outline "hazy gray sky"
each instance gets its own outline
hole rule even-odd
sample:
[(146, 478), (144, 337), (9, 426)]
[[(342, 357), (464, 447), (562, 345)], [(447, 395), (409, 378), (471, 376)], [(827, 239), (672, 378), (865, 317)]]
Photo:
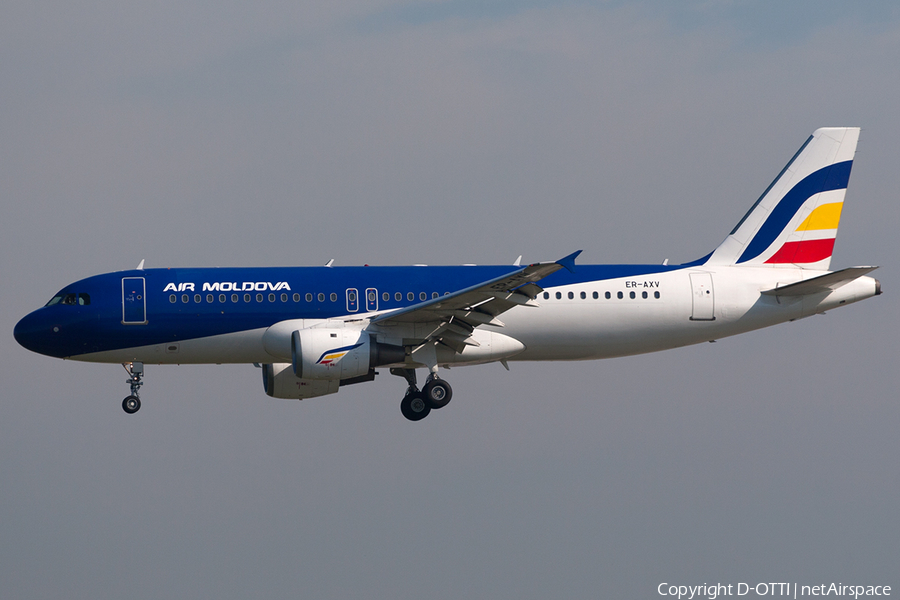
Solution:
[[(786, 581), (900, 586), (898, 350), (897, 266), (900, 10), (888, 2), (390, 2), (73, 2), (55, 5), (19, 2), (4, 8), (0, 26), (0, 249), (3, 401), (0, 405), (0, 591), (9, 598), (654, 598), (660, 582), (687, 584)], [(555, 259), (583, 248), (582, 262), (683, 262), (704, 255), (717, 245), (810, 133), (819, 126), (863, 126), (832, 266), (876, 264), (886, 294), (850, 308), (713, 344), (607, 362), (494, 365), (447, 372), (455, 393), (451, 406), (421, 423), (408, 423), (398, 412), (404, 382), (383, 372), (376, 382), (300, 403), (265, 397), (258, 370), (250, 366), (147, 367), (141, 413), (127, 417), (119, 406), (128, 389), (122, 367), (64, 362), (28, 353), (11, 338), (14, 323), (70, 282), (96, 273), (136, 267), (254, 265), (506, 263)]]

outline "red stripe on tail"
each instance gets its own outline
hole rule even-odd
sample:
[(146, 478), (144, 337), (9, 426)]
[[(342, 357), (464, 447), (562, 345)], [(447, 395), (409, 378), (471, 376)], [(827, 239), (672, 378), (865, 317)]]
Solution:
[(822, 239), (793, 242), (787, 242), (771, 257), (764, 262), (767, 264), (788, 264), (793, 263), (797, 264), (810, 263), (814, 263), (828, 258), (832, 255), (835, 238), (829, 239)]

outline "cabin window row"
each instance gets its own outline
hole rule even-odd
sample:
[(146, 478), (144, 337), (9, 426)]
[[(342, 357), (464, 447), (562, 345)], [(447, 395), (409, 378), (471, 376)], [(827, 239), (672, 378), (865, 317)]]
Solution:
[[(315, 299), (319, 302), (326, 302), (326, 296), (323, 292), (315, 295), (311, 293), (306, 293), (304, 298), (306, 302), (311, 302)], [(241, 299), (239, 294), (234, 293), (229, 296), (232, 303), (238, 303)], [(228, 302), (228, 294), (218, 294), (218, 302), (223, 303)], [(202, 294), (193, 294), (194, 303), (201, 303), (204, 298)], [(245, 293), (242, 300), (247, 303), (251, 302), (254, 298), (252, 294)], [(207, 294), (205, 298), (207, 303), (213, 303), (216, 299), (215, 294)], [(256, 293), (255, 302), (263, 302), (266, 297), (263, 293)], [(417, 298), (415, 292), (408, 292), (405, 297), (409, 301), (413, 301)], [(192, 300), (190, 294), (183, 294), (180, 299), (184, 303), (188, 303)], [(393, 299), (398, 302), (403, 301), (404, 295), (400, 292), (396, 292)], [(417, 297), (421, 301), (427, 300), (429, 296), (426, 292), (420, 292)], [(338, 294), (330, 293), (327, 298), (332, 302), (338, 302)], [(348, 296), (349, 302), (356, 302), (357, 298), (355, 292), (349, 292)], [(267, 298), (269, 302), (275, 302), (278, 297), (275, 293), (269, 293)], [(169, 299), (170, 303), (177, 303), (179, 297), (175, 294), (170, 294)], [(375, 292), (369, 292), (367, 299), (371, 302), (375, 302), (376, 298)], [(289, 298), (288, 293), (282, 293), (279, 298), (281, 302), (287, 302)], [(295, 302), (300, 302), (302, 294), (294, 293), (291, 298)], [(390, 301), (391, 295), (385, 291), (382, 295), (383, 301)], [(436, 299), (441, 295), (437, 292), (431, 292), (431, 298)], [(443, 295), (449, 295), (448, 291)]]
[[(216, 295), (208, 293), (205, 297), (206, 303), (213, 303), (216, 299)], [(237, 303), (241, 300), (240, 295), (235, 293), (230, 295), (230, 299), (232, 303)], [(223, 304), (229, 300), (228, 295), (224, 294), (218, 294), (218, 301)], [(200, 304), (204, 298), (202, 294), (193, 294), (193, 301)], [(244, 293), (243, 296), (243, 301), (248, 303), (253, 300), (253, 294)], [(261, 293), (256, 293), (255, 298), (256, 302), (263, 302), (266, 296)], [(182, 303), (187, 303), (191, 301), (191, 296), (187, 294), (182, 294), (181, 299)], [(275, 293), (269, 293), (267, 298), (269, 302), (275, 302), (277, 297)], [(176, 294), (171, 294), (168, 299), (172, 303), (176, 303), (178, 299)], [(283, 302), (288, 302), (288, 294), (282, 293), (279, 298)], [(294, 302), (300, 302), (300, 294), (294, 293), (293, 298)], [(337, 295), (332, 292), (331, 297), (332, 302), (337, 301)], [(319, 294), (319, 300), (324, 301), (324, 294)]]
[[(616, 294), (616, 298), (621, 299), (625, 299), (625, 293), (619, 290)], [(638, 294), (634, 291), (630, 291), (627, 296), (631, 299), (636, 299)], [(650, 296), (647, 291), (641, 291), (641, 298), (648, 299)], [(606, 291), (604, 295), (605, 299), (611, 299), (613, 296), (610, 291)], [(575, 299), (575, 293), (571, 291), (567, 293), (568, 299)], [(542, 297), (546, 300), (551, 298), (551, 294), (548, 292), (544, 292)], [(596, 291), (592, 292), (592, 299), (599, 299), (599, 292)], [(653, 291), (653, 298), (658, 299), (661, 297), (659, 291)], [(562, 299), (563, 295), (562, 292), (555, 292), (555, 299)], [(579, 295), (581, 299), (587, 299), (587, 292), (582, 291)]]

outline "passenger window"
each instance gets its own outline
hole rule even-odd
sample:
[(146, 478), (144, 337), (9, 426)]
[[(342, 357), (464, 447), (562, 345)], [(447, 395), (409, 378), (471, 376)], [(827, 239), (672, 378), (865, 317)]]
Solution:
[(439, 297), (439, 294), (437, 292), (433, 292), (432, 295), (432, 299), (435, 299)]
[(383, 292), (382, 297), (383, 301), (387, 302), (388, 301), (390, 300), (390, 294), (386, 292)]
[(608, 290), (606, 293), (605, 291), (605, 297), (606, 299), (610, 299), (611, 298), (611, 294)]
[(573, 299), (574, 297), (574, 293), (572, 292), (568, 292), (568, 299)]
[(171, 294), (169, 297), (169, 301), (172, 303), (176, 303), (177, 299), (176, 295), (175, 294)]
[(282, 302), (286, 302), (288, 300), (288, 296), (286, 293), (282, 293), (280, 298)]
[(407, 296), (407, 300), (409, 301), (413, 301), (414, 299), (414, 293), (412, 292), (408, 292)]
[(598, 299), (599, 297), (599, 296), (598, 292), (594, 291), (592, 295), (593, 299)]
[(189, 301), (189, 297), (187, 294), (183, 294), (182, 297), (182, 302), (184, 303), (188, 303)]
[(305, 300), (310, 303), (313, 299), (313, 295), (311, 293), (307, 293), (305, 296)]
[(244, 302), (245, 302), (249, 303), (251, 300), (251, 295), (245, 293), (244, 296)]
[(317, 300), (320, 302), (324, 302), (325, 301), (325, 297), (324, 293), (319, 293), (317, 296)]
[(631, 291), (629, 295), (631, 299), (635, 299), (636, 295), (634, 291)]
[(294, 302), (299, 302), (300, 300), (300, 294), (298, 293), (294, 293), (292, 298)]
[(238, 294), (232, 294), (231, 299), (232, 303), (236, 303), (239, 301), (239, 297)]
[(194, 297), (194, 302), (196, 303), (200, 303), (202, 300), (202, 298), (200, 294), (195, 294)]
[(582, 299), (586, 299), (586, 292), (583, 292), (583, 290), (580, 294), (580, 298)]
[(425, 292), (420, 292), (419, 297), (420, 300), (423, 301), (427, 299), (427, 293)]
[(548, 292), (544, 292), (543, 295), (543, 297), (545, 300), (550, 298), (550, 294)]
[(206, 299), (208, 303), (212, 303), (214, 298), (212, 294), (208, 294), (206, 297)]
[(224, 294), (220, 294), (219, 297), (219, 302), (221, 303), (225, 303), (226, 301), (226, 295)]
[(270, 302), (274, 302), (275, 300), (275, 294), (273, 293), (269, 293), (268, 296), (268, 301)]
[(333, 302), (337, 301), (337, 295), (336, 293), (332, 293), (331, 292), (330, 297), (331, 302)]
[(400, 292), (396, 292), (395, 295), (395, 300), (397, 301), (401, 301), (402, 299), (402, 295)]
[(256, 295), (256, 301), (258, 302), (262, 302), (263, 300), (263, 294), (259, 293), (257, 294)]
[(623, 299), (624, 295), (623, 296), (623, 292), (619, 291), (618, 293), (617, 291), (617, 298), (619, 299)]
[(661, 292), (658, 291), (654, 292), (654, 297), (657, 299), (661, 298), (660, 297), (660, 293)]
[(642, 291), (642, 297), (643, 299), (647, 299), (648, 298), (648, 294), (645, 290), (643, 293)]
[(556, 295), (556, 299), (561, 299), (562, 297), (562, 296), (561, 292), (556, 292), (555, 297)]

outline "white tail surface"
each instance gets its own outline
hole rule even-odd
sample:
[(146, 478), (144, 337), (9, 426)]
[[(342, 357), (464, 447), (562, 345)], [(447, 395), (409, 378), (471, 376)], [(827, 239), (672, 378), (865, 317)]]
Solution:
[(758, 266), (786, 266), (825, 270), (829, 269), (844, 199), (859, 135), (859, 128), (821, 128), (814, 132), (725, 240), (709, 257), (706, 264), (742, 264)]

